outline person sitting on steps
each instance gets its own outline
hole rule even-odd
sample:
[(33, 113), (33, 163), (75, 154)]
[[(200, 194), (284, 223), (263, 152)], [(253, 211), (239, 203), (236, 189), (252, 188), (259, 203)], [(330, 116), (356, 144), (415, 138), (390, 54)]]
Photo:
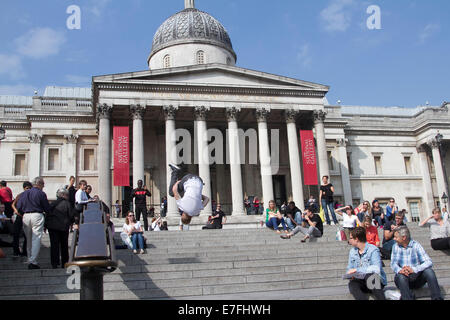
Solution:
[(281, 233), (278, 229), (279, 224), (281, 223), (283, 228), (286, 233), (288, 233), (287, 229), (286, 224), (281, 214), (276, 206), (275, 202), (276, 201), (273, 200), (269, 201), (269, 208), (266, 209), (266, 215), (268, 215), (268, 220), (266, 224), (267, 227), (272, 229), (278, 233)]
[(322, 237), (323, 233), (323, 224), (321, 219), (319, 215), (313, 213), (310, 208), (306, 209), (303, 215), (303, 222), (304, 226), (298, 226), (291, 232), (285, 235), (281, 235), (281, 239), (289, 239), (295, 235), (300, 232), (306, 236), (300, 242), (305, 242), (312, 237), (314, 238), (318, 238)]

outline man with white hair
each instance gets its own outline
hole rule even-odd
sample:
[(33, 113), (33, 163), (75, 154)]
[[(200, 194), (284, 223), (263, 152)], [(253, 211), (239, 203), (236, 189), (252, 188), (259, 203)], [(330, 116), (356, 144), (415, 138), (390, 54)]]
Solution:
[(395, 230), (394, 237), (395, 243), (392, 249), (391, 263), (391, 267), (395, 274), (395, 284), (400, 291), (402, 300), (415, 300), (414, 292), (410, 289), (417, 289), (423, 287), (427, 283), (430, 291), (432, 300), (442, 300), (442, 297), (436, 276), (432, 268), (432, 261), (421, 245), (417, 242), (411, 239), (410, 232), (406, 226), (402, 226)]
[(28, 269), (40, 269), (37, 263), (37, 258), (39, 254), (43, 232), (45, 218), (44, 213), (50, 213), (50, 206), (46, 194), (42, 191), (45, 185), (44, 179), (41, 177), (37, 177), (32, 180), (33, 188), (27, 190), (22, 193), (17, 205), (17, 209), (23, 213), (23, 225), (26, 238), (27, 239)]

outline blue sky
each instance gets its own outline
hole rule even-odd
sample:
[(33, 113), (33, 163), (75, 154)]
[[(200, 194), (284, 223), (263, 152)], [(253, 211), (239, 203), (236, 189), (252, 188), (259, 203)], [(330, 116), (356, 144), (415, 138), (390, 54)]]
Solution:
[[(196, 0), (196, 7), (209, 13), (221, 21), (229, 33), (238, 57), (238, 66), (324, 84), (331, 87), (327, 97), (332, 105), (339, 99), (345, 105), (390, 106), (415, 107), (429, 101), (432, 106), (450, 100), (450, 22), (448, 16), (450, 1), (444, 0), (385, 0), (362, 1), (358, 0), (294, 0), (272, 1), (242, 0), (237, 1), (215, 0)], [(184, 7), (184, 0), (0, 0), (0, 94), (32, 95), (35, 88), (42, 94), (46, 85), (89, 87), (92, 75), (99, 75), (144, 70), (154, 34), (164, 20)], [(76, 4), (81, 8), (81, 30), (67, 30), (67, 7)], [(365, 23), (370, 16), (366, 11), (370, 5), (378, 5), (381, 10), (381, 30), (369, 30)]]

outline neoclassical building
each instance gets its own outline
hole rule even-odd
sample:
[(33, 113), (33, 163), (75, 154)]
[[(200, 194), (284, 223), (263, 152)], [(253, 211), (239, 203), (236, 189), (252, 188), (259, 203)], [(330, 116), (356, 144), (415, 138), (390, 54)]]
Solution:
[[(450, 131), (448, 104), (411, 108), (335, 106), (328, 104), (326, 97), (329, 86), (237, 67), (237, 57), (226, 29), (212, 16), (195, 8), (193, 0), (186, 0), (184, 9), (166, 20), (156, 32), (148, 61), (149, 70), (138, 72), (93, 76), (92, 88), (68, 88), (48, 87), (43, 96), (27, 97), (0, 96), (0, 122), (6, 133), (6, 139), (0, 142), (0, 152), (3, 160), (0, 169), (0, 178), (8, 181), (16, 195), (20, 190), (22, 182), (39, 175), (46, 179), (46, 191), (52, 199), (58, 187), (66, 184), (71, 175), (88, 180), (95, 192), (109, 205), (120, 199), (128, 209), (131, 189), (141, 178), (153, 194), (150, 203), (158, 211), (161, 198), (167, 195), (169, 178), (168, 163), (182, 161), (188, 164), (190, 171), (199, 174), (205, 182), (204, 194), (218, 202), (235, 218), (246, 215), (243, 204), (245, 197), (258, 196), (266, 204), (273, 199), (279, 203), (293, 199), (301, 208), (310, 195), (318, 196), (318, 186), (305, 186), (303, 180), (302, 153), (299, 136), (299, 130), (313, 130), (318, 162), (318, 177), (329, 175), (335, 188), (336, 202), (355, 205), (364, 200), (379, 199), (384, 205), (394, 196), (400, 208), (407, 208), (410, 220), (429, 216), (432, 207), (443, 202), (442, 194), (448, 194), (447, 186), (450, 158), (446, 153)], [(129, 126), (131, 156), (130, 187), (115, 187), (113, 181), (113, 149), (112, 134), (114, 126)], [(169, 197), (168, 218), (175, 223), (178, 214), (175, 202)], [(212, 212), (210, 204), (203, 212), (205, 216)]]

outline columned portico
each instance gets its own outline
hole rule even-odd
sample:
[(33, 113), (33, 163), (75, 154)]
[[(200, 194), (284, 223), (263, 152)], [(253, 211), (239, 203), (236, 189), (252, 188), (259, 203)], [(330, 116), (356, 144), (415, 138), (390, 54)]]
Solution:
[(285, 112), (287, 128), (287, 132), (289, 151), (290, 168), (292, 185), (293, 200), (300, 209), (304, 210), (303, 183), (300, 164), (299, 148), (297, 134), (296, 119), (298, 112), (294, 110), (289, 110)]
[(176, 129), (175, 120), (176, 112), (178, 108), (174, 106), (164, 106), (163, 110), (165, 118), (165, 129), (166, 161), (166, 169), (165, 167), (167, 173), (166, 177), (167, 185), (167, 217), (174, 217), (178, 216), (178, 209), (175, 198), (169, 196), (169, 189), (171, 178), (171, 171), (169, 168), (169, 164), (177, 162), (176, 151)]
[(445, 178), (442, 163), (440, 150), (440, 142), (438, 142), (436, 138), (434, 138), (428, 142), (428, 144), (432, 150), (432, 153), (435, 170), (436, 174), (436, 178), (438, 194), (441, 204), (445, 203), (442, 200), (442, 196), (444, 192), (448, 195), (445, 184)]
[(111, 188), (112, 184), (111, 171), (111, 127), (110, 122), (112, 111), (112, 106), (104, 104), (98, 106), (97, 111), (99, 120), (98, 157), (98, 171), (99, 175), (98, 179), (99, 189), (99, 198), (109, 206), (112, 206), (111, 195)]
[(314, 123), (316, 135), (317, 151), (319, 163), (320, 180), (324, 176), (330, 176), (327, 155), (326, 141), (325, 134), (324, 123), (326, 116), (326, 112), (321, 110), (317, 111), (314, 111)]
[(211, 184), (210, 163), (209, 159), (208, 138), (206, 119), (207, 108), (202, 106), (203, 107), (197, 107), (194, 109), (195, 119), (195, 123), (197, 130), (198, 157), (199, 169), (199, 175), (202, 179), (204, 183), (203, 190), (203, 194), (209, 198), (210, 200), (205, 208), (200, 215), (212, 215), (212, 199)]
[(239, 133), (237, 119), (240, 110), (234, 107), (226, 109), (226, 113), (228, 121), (228, 138), (230, 157), (231, 186), (232, 196), (232, 204), (233, 208), (232, 215), (235, 216), (240, 216), (244, 215), (244, 208), (243, 187), (242, 182), (241, 161), (240, 154), (239, 137)]
[(342, 183), (343, 188), (344, 198), (345, 205), (352, 205), (352, 200), (353, 202), (351, 187), (349, 169), (348, 161), (347, 156), (347, 142), (345, 138), (337, 139), (339, 153), (340, 167)]
[(34, 179), (36, 177), (40, 176), (41, 153), (41, 149), (42, 135), (36, 134), (32, 134), (28, 137), (30, 141), (30, 156), (29, 167), (28, 171), (30, 180)]
[(146, 106), (136, 105), (131, 105), (130, 110), (133, 120), (133, 188), (137, 187), (137, 181), (141, 180), (144, 181), (144, 142), (143, 123), (143, 119), (145, 115), (146, 110)]
[(420, 214), (421, 222), (432, 214), (431, 213), (434, 207), (434, 199), (433, 195), (431, 179), (428, 164), (427, 154), (426, 147), (423, 145), (417, 147), (417, 151), (418, 153), (423, 182), (423, 187), (424, 191), (423, 198), (423, 209)]
[(269, 114), (269, 110), (262, 108), (256, 109), (256, 115), (258, 123), (258, 132), (259, 150), (259, 154), (261, 174), (261, 179), (263, 196), (264, 208), (268, 208), (269, 204), (269, 201), (274, 200), (273, 182), (272, 177), (271, 159), (271, 155), (269, 145), (269, 136), (267, 122), (267, 118)]

